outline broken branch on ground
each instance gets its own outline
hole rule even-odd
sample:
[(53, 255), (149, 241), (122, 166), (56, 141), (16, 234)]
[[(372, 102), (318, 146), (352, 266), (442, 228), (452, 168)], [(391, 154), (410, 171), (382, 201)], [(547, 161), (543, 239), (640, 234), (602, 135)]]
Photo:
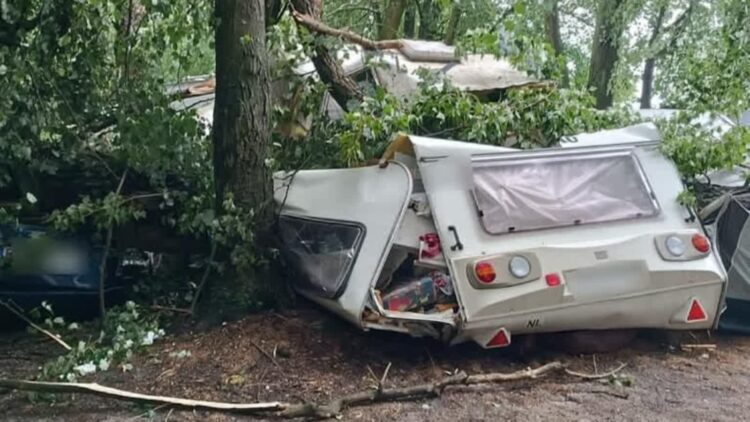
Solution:
[(409, 400), (440, 396), (447, 387), (498, 383), (529, 379), (536, 379), (545, 375), (562, 370), (569, 375), (589, 380), (611, 376), (626, 366), (623, 364), (613, 370), (600, 375), (585, 374), (567, 370), (561, 362), (555, 361), (533, 369), (529, 368), (511, 373), (493, 373), (469, 375), (461, 371), (432, 382), (397, 388), (384, 388), (383, 384), (386, 378), (390, 364), (384, 373), (377, 388), (354, 393), (336, 398), (325, 404), (307, 403), (262, 402), (256, 403), (229, 403), (142, 394), (104, 386), (94, 383), (45, 382), (7, 379), (0, 379), (0, 388), (41, 392), (89, 394), (124, 401), (146, 404), (159, 405), (185, 409), (214, 411), (261, 416), (274, 416), (284, 418), (312, 418), (326, 419), (339, 416), (341, 412), (348, 408), (365, 406), (376, 403)]

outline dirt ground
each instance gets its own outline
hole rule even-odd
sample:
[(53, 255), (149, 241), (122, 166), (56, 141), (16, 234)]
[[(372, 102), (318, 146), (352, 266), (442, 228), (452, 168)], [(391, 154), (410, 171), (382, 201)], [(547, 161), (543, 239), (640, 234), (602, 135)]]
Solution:
[[(539, 379), (480, 386), (448, 388), (440, 398), (381, 404), (347, 410), (340, 419), (361, 421), (550, 420), (602, 421), (639, 420), (745, 420), (750, 412), (750, 338), (716, 335), (708, 340), (705, 333), (679, 339), (659, 333), (644, 333), (617, 352), (592, 355), (572, 355), (540, 347), (521, 358), (512, 351), (488, 351), (471, 344), (448, 347), (432, 341), (385, 333), (363, 333), (312, 307), (290, 312), (259, 314), (198, 333), (186, 328), (151, 347), (146, 354), (135, 358), (133, 372), (109, 371), (84, 380), (145, 393), (234, 402), (273, 401), (326, 401), (341, 394), (362, 390), (373, 384), (371, 372), (380, 376), (390, 362), (387, 387), (404, 386), (434, 380), (460, 368), (470, 374), (486, 372), (509, 372), (558, 360), (575, 370), (589, 373), (605, 372), (625, 362), (628, 366), (619, 373), (620, 378), (634, 381), (631, 387), (617, 386), (607, 380), (585, 381), (563, 374), (552, 374)], [(0, 421), (132, 421), (137, 420), (210, 421), (258, 420), (242, 416), (213, 413), (156, 409), (87, 396), (59, 396), (54, 404), (31, 403), (24, 393), (0, 392)], [(0, 377), (33, 378), (39, 365), (59, 351), (58, 346), (36, 335), (0, 333)], [(716, 343), (716, 352), (683, 352), (679, 343)], [(179, 358), (175, 352), (190, 351), (190, 356)]]

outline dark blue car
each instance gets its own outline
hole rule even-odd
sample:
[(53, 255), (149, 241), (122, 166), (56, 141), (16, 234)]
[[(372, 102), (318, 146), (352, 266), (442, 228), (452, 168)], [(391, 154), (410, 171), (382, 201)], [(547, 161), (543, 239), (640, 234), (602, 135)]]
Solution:
[[(37, 307), (44, 301), (52, 305), (55, 315), (61, 316), (74, 320), (86, 319), (97, 315), (99, 311), (99, 297), (100, 269), (103, 252), (102, 248), (93, 246), (88, 240), (74, 236), (56, 234), (45, 227), (26, 225), (6, 225), (0, 227), (0, 300), (12, 303), (27, 311)], [(123, 301), (124, 288), (115, 280), (114, 273), (117, 265), (109, 264), (105, 298), (108, 304)], [(0, 325), (16, 325), (18, 319), (4, 308), (0, 306)]]

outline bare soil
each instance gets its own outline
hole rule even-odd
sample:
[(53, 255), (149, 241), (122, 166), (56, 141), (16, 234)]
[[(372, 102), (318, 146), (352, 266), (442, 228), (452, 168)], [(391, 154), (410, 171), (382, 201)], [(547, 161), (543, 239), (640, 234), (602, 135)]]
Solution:
[[(606, 380), (585, 381), (561, 374), (504, 384), (448, 388), (440, 398), (383, 404), (347, 410), (341, 419), (358, 421), (553, 420), (600, 421), (685, 420), (745, 420), (750, 412), (750, 338), (702, 333), (678, 336), (661, 333), (643, 333), (615, 353), (574, 355), (555, 349), (565, 341), (558, 336), (546, 336), (520, 357), (516, 350), (485, 350), (471, 344), (448, 347), (433, 341), (386, 333), (362, 332), (313, 307), (290, 312), (260, 314), (205, 330), (186, 327), (148, 349), (147, 354), (135, 358), (133, 371), (124, 373), (113, 370), (84, 380), (145, 393), (234, 402), (275, 401), (325, 401), (342, 394), (362, 390), (374, 384), (371, 372), (379, 376), (391, 364), (386, 386), (404, 386), (434, 380), (460, 368), (468, 373), (510, 372), (559, 359), (574, 370), (590, 373), (608, 371), (622, 362), (628, 365), (619, 375), (634, 382), (630, 387), (618, 386)], [(245, 416), (148, 408), (89, 396), (58, 396), (54, 403), (32, 403), (24, 392), (0, 393), (0, 421), (130, 421), (144, 419), (179, 421), (221, 421), (252, 420)], [(0, 377), (33, 378), (41, 363), (59, 353), (59, 346), (41, 337), (18, 333), (0, 335)], [(716, 343), (716, 351), (683, 352), (680, 343)], [(174, 352), (189, 351), (189, 357), (179, 358)]]

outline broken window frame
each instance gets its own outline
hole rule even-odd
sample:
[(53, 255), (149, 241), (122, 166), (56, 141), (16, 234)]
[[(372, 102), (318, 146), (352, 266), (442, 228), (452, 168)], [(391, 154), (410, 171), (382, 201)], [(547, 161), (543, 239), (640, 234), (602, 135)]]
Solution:
[[(338, 228), (352, 229), (357, 230), (353, 243), (349, 246), (348, 251), (352, 252), (348, 262), (345, 266), (344, 270), (337, 275), (335, 283), (333, 283), (329, 291), (319, 283), (312, 281), (308, 273), (302, 268), (294, 265), (294, 270), (301, 278), (294, 278), (293, 283), (296, 288), (319, 297), (333, 300), (338, 298), (345, 290), (351, 276), (354, 267), (366, 236), (366, 228), (363, 224), (355, 222), (307, 217), (285, 214), (279, 216), (279, 235), (282, 241), (282, 253), (287, 256), (287, 260), (292, 264), (295, 259), (289, 259), (290, 249), (284, 240), (281, 227), (285, 220), (297, 224), (314, 224), (328, 226), (325, 232), (327, 233)], [(301, 227), (296, 225), (296, 230), (299, 231)]]

